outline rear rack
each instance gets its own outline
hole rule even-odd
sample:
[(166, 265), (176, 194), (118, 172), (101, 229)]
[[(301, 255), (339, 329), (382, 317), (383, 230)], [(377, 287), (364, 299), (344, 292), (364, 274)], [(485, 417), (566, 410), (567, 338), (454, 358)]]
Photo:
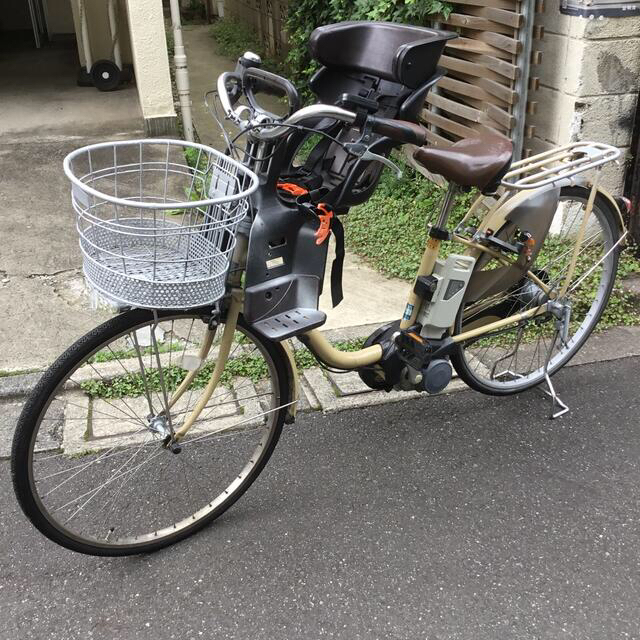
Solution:
[(510, 170), (504, 177), (501, 183), (504, 188), (517, 190), (533, 189), (564, 180), (581, 173), (615, 160), (620, 156), (621, 152), (617, 147), (601, 143), (584, 141), (573, 143), (538, 154), (512, 164)]

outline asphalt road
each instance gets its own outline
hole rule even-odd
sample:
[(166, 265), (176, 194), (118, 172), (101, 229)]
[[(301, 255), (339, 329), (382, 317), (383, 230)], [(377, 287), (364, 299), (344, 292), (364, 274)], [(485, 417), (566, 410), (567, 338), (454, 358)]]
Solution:
[(186, 542), (150, 556), (104, 560), (77, 555), (46, 541), (26, 523), (13, 498), (6, 461), (0, 467), (0, 638), (21, 639), (147, 638), (320, 639), (590, 639), (640, 638), (640, 357), (565, 369), (555, 380), (572, 413), (556, 421), (548, 421), (548, 404), (537, 391), (504, 400), (464, 392), (333, 414), (306, 416), (286, 431), (268, 467), (248, 494), (219, 521)]

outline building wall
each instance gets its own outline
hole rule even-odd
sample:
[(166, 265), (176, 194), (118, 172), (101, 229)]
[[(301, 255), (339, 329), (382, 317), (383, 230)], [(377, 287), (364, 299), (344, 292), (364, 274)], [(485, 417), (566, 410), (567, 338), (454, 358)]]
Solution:
[(29, 10), (26, 0), (2, 0), (0, 14), (0, 30), (4, 30), (8, 31), (13, 30), (31, 29), (31, 22)]
[(539, 90), (530, 96), (537, 104), (536, 113), (528, 117), (527, 124), (535, 127), (534, 137), (526, 144), (535, 153), (566, 142), (591, 139), (615, 145), (623, 149), (624, 157), (620, 165), (607, 165), (603, 171), (605, 184), (610, 190), (621, 191), (624, 180), (625, 162), (631, 141), (635, 110), (640, 84), (640, 17), (608, 18), (590, 19), (560, 14), (557, 3), (549, 3), (544, 12), (536, 17), (536, 23), (544, 27), (544, 37), (537, 47), (543, 52), (541, 64), (531, 66), (531, 75), (539, 77)]
[[(109, 29), (107, 6), (106, 0), (84, 0), (81, 4), (80, 0), (70, 0), (77, 39), (78, 52), (82, 64), (84, 65), (85, 56), (80, 27), (80, 14), (81, 6), (86, 13), (89, 31), (89, 44), (93, 61), (104, 59), (113, 59), (112, 52), (112, 39)], [(123, 63), (132, 63), (132, 58), (126, 4), (125, 0), (118, 0), (116, 4), (118, 28), (118, 34)]]

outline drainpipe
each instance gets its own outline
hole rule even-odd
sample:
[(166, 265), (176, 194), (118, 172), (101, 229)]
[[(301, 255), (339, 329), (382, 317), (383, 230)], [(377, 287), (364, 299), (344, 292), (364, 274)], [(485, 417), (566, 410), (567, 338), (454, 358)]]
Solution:
[(170, 4), (171, 16), (174, 40), (174, 54), (175, 76), (182, 117), (184, 136), (187, 141), (194, 141), (194, 135), (191, 110), (191, 103), (189, 81), (187, 65), (187, 60), (183, 43), (179, 4), (179, 0), (170, 0)]

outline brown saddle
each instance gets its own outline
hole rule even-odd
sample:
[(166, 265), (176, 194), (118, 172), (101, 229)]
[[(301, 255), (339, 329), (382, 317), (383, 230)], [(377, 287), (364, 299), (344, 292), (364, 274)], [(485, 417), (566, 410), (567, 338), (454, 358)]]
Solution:
[(479, 134), (478, 137), (463, 139), (448, 147), (422, 147), (414, 152), (414, 159), (430, 172), (441, 175), (451, 182), (461, 186), (476, 187), (485, 192), (492, 192), (497, 188), (501, 179), (507, 172), (511, 164), (513, 152), (513, 146), (510, 140), (499, 134)]

